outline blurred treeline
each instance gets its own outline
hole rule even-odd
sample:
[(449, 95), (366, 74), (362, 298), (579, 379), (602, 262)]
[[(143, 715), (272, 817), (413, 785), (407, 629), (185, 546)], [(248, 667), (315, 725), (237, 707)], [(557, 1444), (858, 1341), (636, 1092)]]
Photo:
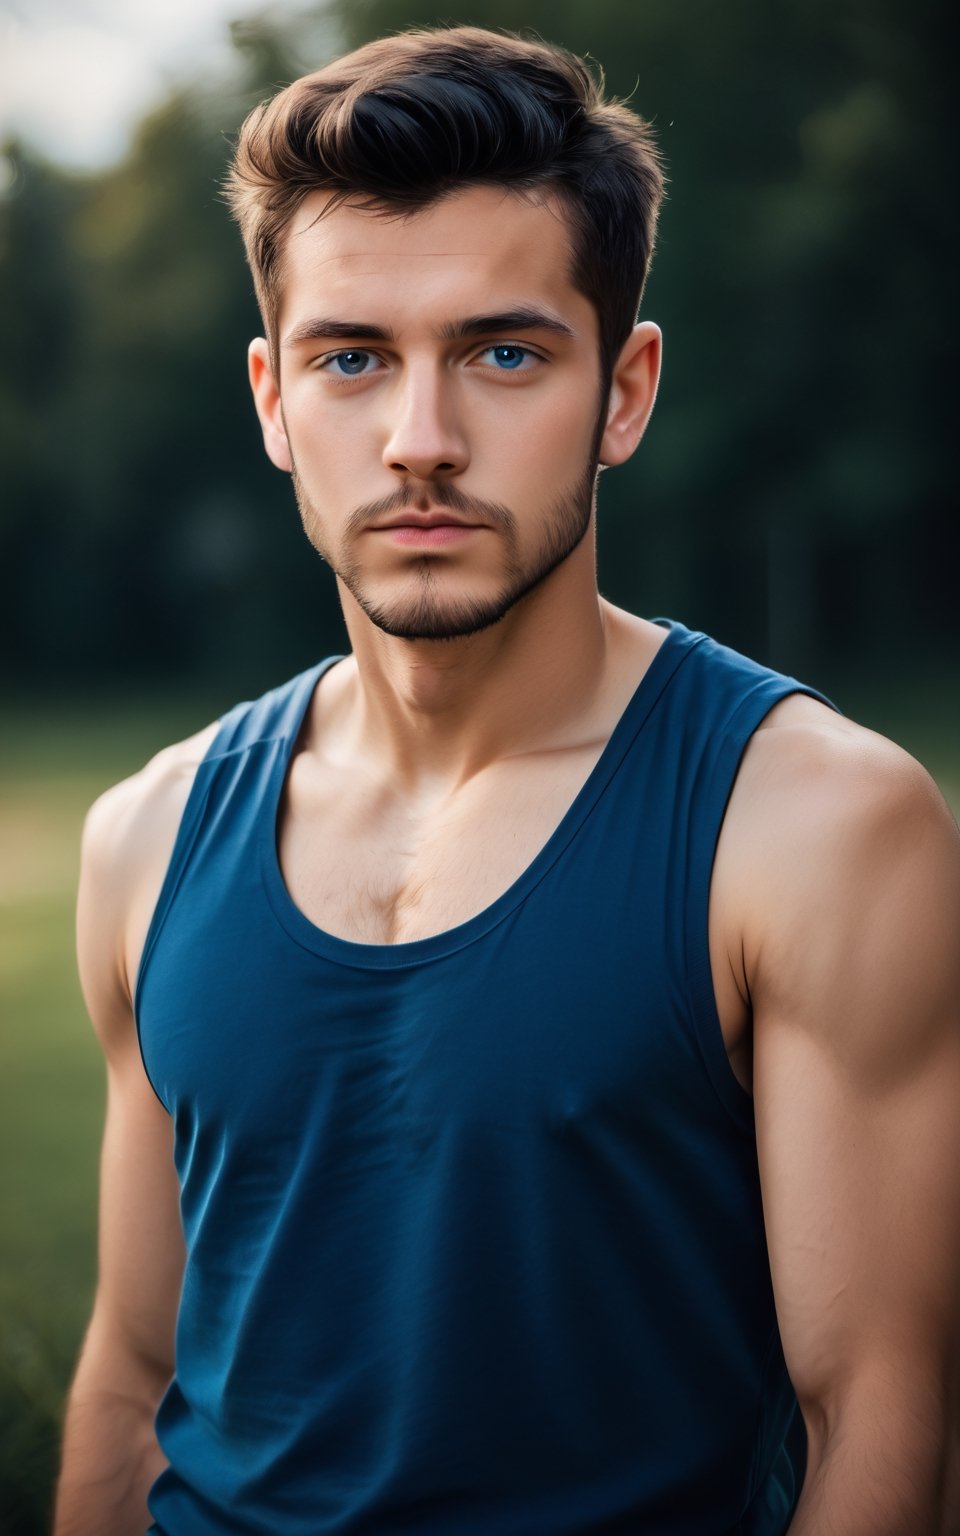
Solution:
[(948, 10), (930, 0), (642, 0), (472, 0), (469, 10), (437, 12), (400, 0), (352, 0), (338, 11), (272, 12), (233, 28), (236, 64), (229, 78), (187, 82), (141, 123), (124, 162), (91, 176), (69, 174), (14, 144), (15, 178), (0, 207), (0, 458), (0, 623), (9, 683), (34, 691), (155, 680), (262, 687), (342, 642), (333, 585), (301, 537), (289, 485), (265, 461), (246, 391), (244, 349), (258, 322), (238, 236), (218, 196), (232, 135), (249, 105), (304, 69), (379, 32), (443, 19), (535, 30), (602, 63), (610, 89), (654, 119), (672, 182), (644, 312), (665, 328), (665, 374), (654, 422), (633, 465), (604, 477), (601, 494), (601, 585), (610, 597), (645, 613), (669, 612), (775, 664), (827, 684), (836, 675), (940, 672), (956, 664), (956, 519), (948, 512), (948, 427), (953, 420), (956, 201), (950, 181)]

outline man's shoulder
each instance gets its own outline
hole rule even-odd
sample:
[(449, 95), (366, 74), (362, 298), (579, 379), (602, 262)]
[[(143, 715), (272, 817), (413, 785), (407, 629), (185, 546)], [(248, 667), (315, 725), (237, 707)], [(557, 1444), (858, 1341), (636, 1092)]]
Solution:
[(95, 1026), (101, 1035), (115, 1027), (123, 1028), (123, 1019), (133, 999), (136, 970), (151, 917), (173, 850), (180, 823), (198, 768), (218, 732), (216, 723), (160, 752), (137, 773), (110, 788), (96, 800), (87, 815), (83, 832), (78, 910), (78, 955), (82, 982)]
[(741, 945), (769, 992), (817, 995), (812, 979), (834, 959), (838, 968), (857, 970), (857, 955), (876, 978), (889, 965), (904, 970), (903, 948), (928, 955), (927, 970), (933, 972), (950, 946), (949, 934), (934, 914), (960, 913), (960, 831), (931, 775), (911, 755), (886, 737), (837, 715), (815, 700), (794, 694), (778, 704), (751, 738), (731, 801), (726, 867), (738, 914)]
[(84, 854), (95, 861), (122, 862), (144, 835), (155, 837), (172, 817), (178, 823), (198, 768), (216, 737), (219, 722), (213, 722), (200, 731), (161, 750), (140, 770), (106, 790), (91, 806), (84, 826)]
[(798, 691), (781, 699), (759, 724), (748, 745), (738, 781), (739, 796), (753, 807), (754, 814), (789, 833), (793, 829), (805, 837), (818, 830), (828, 835), (842, 825), (849, 832), (892, 816), (931, 814), (952, 821), (943, 798), (927, 770), (899, 744), (838, 713), (818, 699)]
[(305, 670), (251, 700), (237, 704), (201, 730), (159, 751), (142, 769), (103, 792), (90, 808), (85, 822), (84, 849), (92, 858), (123, 862), (128, 853), (136, 854), (144, 839), (164, 842), (177, 828), (198, 769), (216, 741), (218, 754), (297, 728), (318, 677), (340, 657), (332, 657)]
[(80, 893), (81, 967), (85, 962), (84, 939), (95, 965), (102, 965), (101, 955), (120, 955), (119, 977), (123, 994), (132, 1001), (138, 962), (199, 768), (215, 746), (217, 757), (241, 751), (267, 739), (296, 733), (318, 678), (336, 657), (305, 670), (253, 700), (238, 704), (204, 729), (159, 751), (141, 770), (111, 787), (94, 802), (86, 817), (82, 843)]
[(891, 862), (901, 859), (906, 849), (928, 845), (935, 859), (938, 847), (956, 858), (958, 833), (952, 814), (929, 772), (901, 746), (872, 730), (842, 716), (817, 699), (793, 693), (776, 704), (754, 732), (746, 748), (728, 810), (731, 838), (743, 852), (742, 874), (756, 890), (786, 898), (789, 889), (800, 895), (807, 884), (812, 893), (820, 881), (841, 878), (867, 882), (888, 877)]

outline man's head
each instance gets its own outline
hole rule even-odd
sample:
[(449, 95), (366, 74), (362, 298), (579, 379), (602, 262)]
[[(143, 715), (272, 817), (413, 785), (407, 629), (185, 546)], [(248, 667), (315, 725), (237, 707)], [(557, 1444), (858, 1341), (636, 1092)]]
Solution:
[(345, 201), (394, 214), (424, 209), (452, 192), (481, 184), (556, 195), (569, 219), (574, 285), (589, 299), (598, 316), (602, 379), (608, 382), (615, 359), (633, 327), (651, 257), (664, 179), (647, 123), (623, 106), (603, 99), (603, 90), (579, 58), (549, 45), (469, 27), (411, 32), (375, 41), (297, 81), (252, 112), (243, 126), (227, 185), (229, 203), (241, 227), (274, 363), (277, 367), (277, 316), (283, 287), (285, 243), (293, 217), (310, 193), (330, 193), (326, 211)]
[(597, 463), (622, 463), (636, 446), (653, 403), (659, 366), (659, 331), (651, 324), (633, 326), (649, 257), (661, 176), (643, 124), (620, 106), (604, 106), (585, 66), (554, 49), (467, 28), (384, 39), (293, 85), (250, 118), (241, 137), (231, 185), (257, 284), (267, 335), (250, 344), (250, 377), (268, 455), (293, 478), (306, 533), (338, 575), (348, 626), (362, 614), (379, 630), (406, 640), (451, 639), (491, 627), (534, 594), (554, 593), (566, 612), (573, 594), (596, 593), (591, 530)]

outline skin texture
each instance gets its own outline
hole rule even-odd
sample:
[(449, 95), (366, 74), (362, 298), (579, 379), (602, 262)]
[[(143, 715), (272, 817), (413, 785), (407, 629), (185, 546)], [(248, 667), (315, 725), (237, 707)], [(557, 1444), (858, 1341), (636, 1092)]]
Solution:
[[(307, 534), (336, 571), (353, 652), (318, 687), (288, 777), (278, 840), (290, 895), (313, 922), (345, 938), (383, 944), (426, 937), (481, 911), (520, 875), (574, 799), (664, 635), (659, 629), (609, 606), (597, 594), (589, 481), (601, 394), (595, 313), (570, 283), (566, 226), (551, 203), (481, 187), (398, 222), (344, 207), (324, 218), (321, 195), (304, 204), (286, 245), (278, 380), (262, 338), (250, 346), (250, 380), (268, 454), (295, 482)], [(754, 1092), (766, 1226), (784, 1348), (809, 1431), (811, 1461), (792, 1536), (945, 1536), (956, 1527), (958, 1208), (952, 1189), (960, 1159), (960, 853), (955, 825), (927, 775), (899, 749), (800, 696), (775, 707), (748, 746), (724, 823), (711, 888), (710, 949), (720, 1022), (733, 1073)], [(169, 751), (97, 803), (88, 819), (79, 912), (81, 978), (109, 1066), (109, 1105), (103, 1157), (100, 1289), (70, 1406), (56, 1536), (144, 1530), (146, 1489), (160, 1462), (149, 1423), (173, 1361), (173, 1324), (182, 1260), (169, 1126), (140, 1066), (130, 1003), (140, 953), (193, 775), (214, 727)], [(659, 331), (641, 324), (622, 350), (598, 433), (601, 462), (620, 464), (635, 450), (653, 405), (659, 369)], [(541, 321), (462, 333), (465, 321), (526, 309)]]

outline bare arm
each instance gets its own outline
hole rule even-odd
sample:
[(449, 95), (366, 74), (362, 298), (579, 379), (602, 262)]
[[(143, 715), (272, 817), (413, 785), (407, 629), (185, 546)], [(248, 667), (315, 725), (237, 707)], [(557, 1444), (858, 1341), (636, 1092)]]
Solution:
[(142, 1536), (150, 1522), (146, 1501), (147, 1491), (164, 1464), (153, 1429), (158, 1402), (173, 1372), (175, 1319), (182, 1277), (183, 1253), (170, 1119), (149, 1084), (140, 1058), (131, 1001), (136, 965), (198, 758), (208, 734), (166, 754), (137, 778), (108, 793), (92, 810), (85, 831), (78, 910), (78, 954), (83, 991), (107, 1061), (107, 1113), (101, 1159), (98, 1286), (92, 1317), (68, 1402), (54, 1526), (54, 1536)]
[(173, 1370), (173, 1329), (180, 1282), (181, 1242), (173, 1182), (169, 1127), (159, 1121), (164, 1113), (155, 1099), (151, 1106), (134, 1077), (140, 1063), (109, 1065), (108, 1109), (101, 1166), (100, 1279), (93, 1314), (68, 1402), (54, 1530), (57, 1536), (143, 1535), (150, 1522), (146, 1502), (147, 1491), (164, 1464), (152, 1427), (158, 1403)]
[(754, 1084), (758, 1145), (771, 1266), (786, 1358), (808, 1430), (809, 1465), (790, 1536), (947, 1536), (960, 1528), (957, 1505), (960, 1228), (960, 842), (954, 822), (922, 769), (886, 742), (840, 724), (768, 733), (747, 772), (755, 803), (751, 917), (745, 928), (745, 968), (754, 1011)]

